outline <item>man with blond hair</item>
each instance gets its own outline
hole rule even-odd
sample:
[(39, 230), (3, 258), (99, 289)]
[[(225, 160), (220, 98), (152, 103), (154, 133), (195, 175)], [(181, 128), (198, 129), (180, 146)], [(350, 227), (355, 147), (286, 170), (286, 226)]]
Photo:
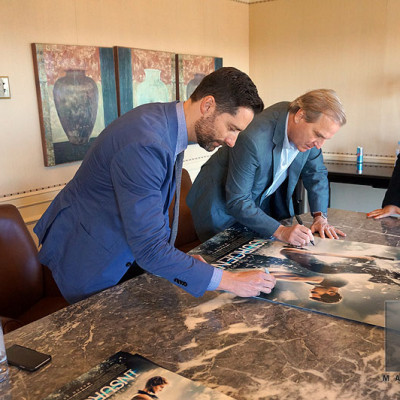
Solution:
[[(274, 237), (284, 242), (295, 245), (307, 245), (313, 238), (312, 233), (318, 232), (321, 237), (336, 238), (346, 235), (328, 223), (327, 214), (329, 195), (329, 188), (326, 169), (324, 165), (321, 148), (325, 141), (331, 139), (341, 126), (346, 123), (346, 116), (339, 98), (333, 90), (320, 89), (308, 92), (292, 102), (280, 102), (267, 108), (255, 118), (246, 130), (242, 132), (233, 148), (224, 147), (214, 154), (203, 166), (187, 198), (187, 202), (192, 211), (194, 222), (199, 238), (203, 241), (238, 222), (265, 237)], [(310, 229), (298, 224), (287, 227), (282, 225), (277, 221), (294, 215), (292, 196), (300, 177), (308, 193), (310, 209), (314, 219)]]

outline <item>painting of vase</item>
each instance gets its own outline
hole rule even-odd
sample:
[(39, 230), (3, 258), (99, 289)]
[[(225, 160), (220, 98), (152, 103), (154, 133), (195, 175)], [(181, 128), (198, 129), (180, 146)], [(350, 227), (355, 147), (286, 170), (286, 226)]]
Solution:
[(160, 77), (161, 71), (157, 69), (144, 69), (145, 75), (145, 79), (137, 86), (136, 99), (137, 105), (140, 105), (155, 102), (169, 102), (169, 94), (167, 86), (161, 81)]
[(117, 69), (118, 73), (119, 91), (119, 104), (120, 116), (135, 107), (145, 104), (155, 102), (168, 102), (176, 100), (176, 70), (175, 53), (171, 53), (167, 52), (132, 48), (115, 47), (115, 57), (118, 64)]
[(74, 69), (66, 70), (66, 75), (57, 79), (53, 88), (53, 96), (56, 110), (62, 126), (70, 143), (78, 145), (87, 143), (93, 130), (97, 114), (98, 102), (98, 87), (93, 79), (85, 75), (85, 70)]
[(178, 55), (178, 63), (179, 91), (178, 95), (179, 100), (184, 101), (188, 99), (204, 77), (214, 71), (222, 67), (222, 58), (208, 56), (188, 55)]
[(91, 144), (106, 126), (118, 117), (115, 75), (113, 49), (91, 46), (83, 46), (52, 44), (32, 44), (38, 100), (45, 166), (50, 166), (82, 160)]

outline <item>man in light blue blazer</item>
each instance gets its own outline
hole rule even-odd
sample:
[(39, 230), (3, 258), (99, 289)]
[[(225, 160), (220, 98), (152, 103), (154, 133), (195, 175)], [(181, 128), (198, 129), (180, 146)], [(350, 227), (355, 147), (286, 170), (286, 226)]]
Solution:
[[(197, 233), (202, 242), (237, 222), (251, 229), (264, 237), (273, 237), (294, 245), (306, 245), (313, 239), (312, 233), (317, 231), (323, 237), (336, 238), (344, 233), (329, 225), (326, 214), (328, 205), (329, 193), (327, 171), (323, 163), (321, 147), (326, 140), (330, 139), (346, 121), (345, 114), (339, 99), (333, 91), (322, 89), (308, 92), (291, 103), (287, 102), (277, 103), (257, 115), (245, 131), (241, 133), (234, 148), (221, 148), (204, 164), (189, 193), (187, 203), (191, 209)], [(311, 230), (300, 224), (285, 228), (277, 221), (294, 215), (292, 196), (300, 176), (308, 193), (308, 199), (314, 218)]]
[(275, 283), (275, 279), (260, 271), (237, 274), (217, 269), (207, 264), (199, 257), (192, 257), (178, 250), (170, 243), (170, 229), (168, 219), (168, 209), (175, 191), (174, 163), (177, 157), (188, 145), (188, 140), (196, 142), (209, 151), (220, 145), (233, 146), (240, 131), (246, 128), (253, 118), (264, 107), (255, 86), (248, 76), (235, 68), (221, 68), (204, 78), (188, 101), (150, 104), (137, 107), (110, 124), (99, 136), (91, 147), (75, 176), (56, 197), (34, 229), (42, 246), (39, 253), (39, 260), (49, 267), (64, 297), (70, 302), (75, 302), (116, 284), (139, 265), (144, 270), (163, 277), (195, 296), (202, 296), (206, 290), (222, 289), (231, 291), (240, 296), (253, 296), (262, 292), (269, 293)]

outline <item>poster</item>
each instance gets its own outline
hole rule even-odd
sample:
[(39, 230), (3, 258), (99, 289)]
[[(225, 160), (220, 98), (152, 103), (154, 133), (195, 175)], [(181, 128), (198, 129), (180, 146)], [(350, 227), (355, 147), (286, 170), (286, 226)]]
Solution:
[(230, 228), (214, 237), (191, 252), (202, 255), (206, 261), (217, 267), (234, 271), (256, 268), (266, 269), (277, 278), (277, 284), (270, 294), (260, 294), (260, 298), (274, 302), (332, 315), (378, 326), (385, 326), (385, 316), (384, 309), (386, 300), (400, 300), (400, 248), (341, 240), (322, 239), (315, 236), (315, 246), (294, 247), (276, 240), (255, 238), (250, 231)]
[(77, 378), (48, 396), (43, 400), (87, 400), (98, 399), (129, 400), (158, 398), (162, 400), (196, 399), (207, 400), (228, 400), (232, 398), (159, 366), (147, 359), (137, 354), (133, 355), (125, 352), (118, 352), (86, 373)]

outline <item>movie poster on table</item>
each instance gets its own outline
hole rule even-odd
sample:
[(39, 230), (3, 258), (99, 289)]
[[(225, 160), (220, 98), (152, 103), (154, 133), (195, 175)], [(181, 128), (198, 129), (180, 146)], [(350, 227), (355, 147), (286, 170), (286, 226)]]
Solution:
[(378, 326), (385, 326), (385, 300), (400, 300), (400, 248), (352, 241), (315, 238), (315, 246), (294, 247), (276, 240), (259, 238), (246, 228), (233, 227), (226, 230), (210, 239), (189, 253), (192, 254), (201, 254), (206, 261), (219, 268), (235, 271), (254, 269), (266, 270), (276, 277), (276, 285), (270, 294), (261, 293), (258, 297), (274, 302), (332, 315)]
[(96, 399), (129, 400), (158, 398), (162, 400), (196, 399), (201, 400), (233, 400), (231, 397), (186, 378), (155, 364), (149, 360), (137, 354), (133, 355), (125, 352), (119, 352), (86, 373), (77, 378), (48, 396), (43, 400), (83, 400)]

